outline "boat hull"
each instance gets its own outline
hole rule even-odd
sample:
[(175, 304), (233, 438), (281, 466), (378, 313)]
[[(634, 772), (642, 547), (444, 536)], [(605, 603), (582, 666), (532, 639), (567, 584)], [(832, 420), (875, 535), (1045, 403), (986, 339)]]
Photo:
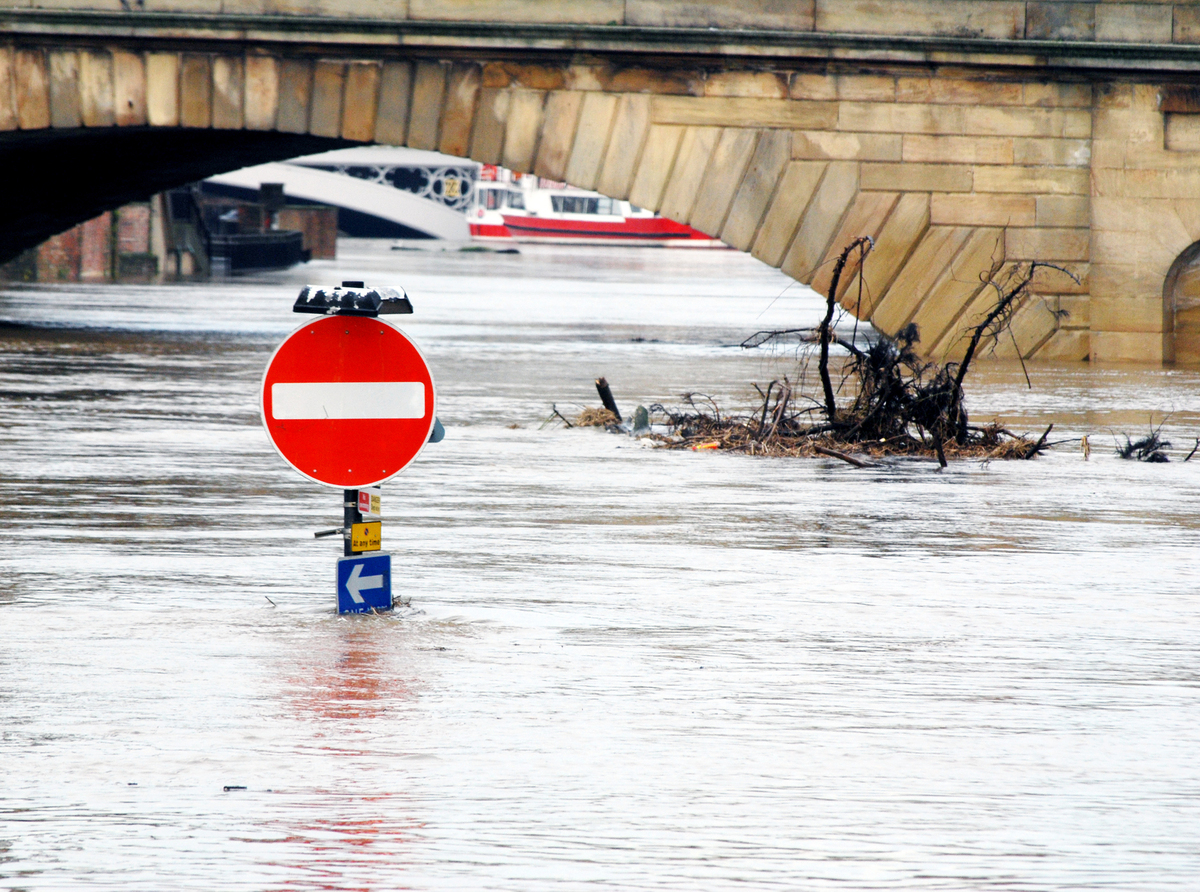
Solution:
[(486, 223), (477, 223), (471, 222), (469, 226), (472, 238), (478, 240), (499, 240), (512, 241), (512, 234), (503, 223), (498, 224)]
[(635, 246), (710, 247), (723, 245), (720, 241), (685, 225), (657, 216), (635, 217), (610, 216), (606, 218), (577, 219), (503, 213), (505, 227), (514, 239), (520, 242), (531, 242), (565, 244), (621, 244)]

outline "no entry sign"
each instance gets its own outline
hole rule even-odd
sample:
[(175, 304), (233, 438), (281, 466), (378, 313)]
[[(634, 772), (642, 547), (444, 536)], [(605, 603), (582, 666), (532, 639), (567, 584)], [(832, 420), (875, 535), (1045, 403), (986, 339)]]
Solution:
[(262, 419), (269, 437), (281, 456), (300, 473), (317, 482), (345, 489), (372, 486), (388, 479), (408, 465), (428, 441), (435, 418), (435, 392), (429, 368), (414, 344), (398, 329), (377, 317), (325, 316), (302, 327), (287, 338), (274, 353), (264, 374), (261, 398)]

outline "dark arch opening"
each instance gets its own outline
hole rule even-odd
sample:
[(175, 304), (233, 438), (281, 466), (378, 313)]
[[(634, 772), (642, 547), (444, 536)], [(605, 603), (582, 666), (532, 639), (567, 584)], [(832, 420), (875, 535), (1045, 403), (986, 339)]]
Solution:
[(1180, 253), (1169, 269), (1163, 285), (1163, 362), (1193, 365), (1200, 364), (1200, 242), (1196, 242)]
[(264, 131), (148, 128), (132, 128), (14, 131), (0, 136), (0, 168), (10, 173), (0, 194), (0, 264), (52, 236), (117, 206), (144, 199), (155, 193), (220, 173), (262, 163), (358, 144), (339, 139)]

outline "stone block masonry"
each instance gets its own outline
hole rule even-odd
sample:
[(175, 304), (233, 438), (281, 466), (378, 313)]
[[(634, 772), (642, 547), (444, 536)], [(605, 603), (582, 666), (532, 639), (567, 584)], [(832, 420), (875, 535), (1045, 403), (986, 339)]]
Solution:
[[(262, 0), (253, 9), (255, 31), (224, 18), (217, 4), (189, 31), (197, 0), (165, 0), (154, 9), (172, 21), (131, 12), (105, 33), (99, 5), (80, 0), (65, 11), (0, 12), (23, 27), (20, 44), (0, 45), (0, 156), (7, 141), (134, 128), (246, 134), (290, 134), (441, 150), (603, 191), (702, 229), (819, 289), (828, 288), (830, 261), (850, 238), (869, 234), (877, 244), (862, 269), (847, 269), (838, 297), (844, 306), (888, 333), (915, 322), (926, 354), (951, 359), (990, 299), (979, 275), (1031, 259), (1055, 263), (1075, 275), (1044, 273), (1006, 343), (983, 347), (1029, 359), (1167, 362), (1200, 357), (1200, 197), (1200, 92), (1190, 85), (1200, 73), (1200, 18), (1193, 3), (1084, 3), (1065, 0), (837, 0), (753, 0), (684, 4), (655, 0), (380, 2), (376, 0), (314, 0), (303, 5)], [(40, 264), (46, 276), (97, 276), (99, 252), (95, 227), (59, 237)], [(119, 254), (137, 240), (135, 214), (120, 212), (115, 227)]]

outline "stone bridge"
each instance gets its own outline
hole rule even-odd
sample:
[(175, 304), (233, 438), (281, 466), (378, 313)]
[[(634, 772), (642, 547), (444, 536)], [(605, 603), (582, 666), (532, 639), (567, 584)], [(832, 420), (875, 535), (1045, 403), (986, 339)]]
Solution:
[(926, 354), (952, 357), (962, 347), (961, 332), (993, 298), (979, 276), (994, 265), (1037, 259), (1055, 262), (1077, 275), (1044, 274), (995, 353), (1051, 360), (1200, 362), (1200, 4), (986, 0), (34, 0), (15, 0), (0, 16), (0, 156), (5, 174), (0, 260), (109, 207), (224, 170), (348, 144), (377, 143), (438, 150), (602, 191), (695, 226), (821, 290), (828, 286), (831, 258), (854, 235), (871, 234), (876, 244), (864, 267), (843, 279), (842, 303), (887, 333), (915, 321)]

